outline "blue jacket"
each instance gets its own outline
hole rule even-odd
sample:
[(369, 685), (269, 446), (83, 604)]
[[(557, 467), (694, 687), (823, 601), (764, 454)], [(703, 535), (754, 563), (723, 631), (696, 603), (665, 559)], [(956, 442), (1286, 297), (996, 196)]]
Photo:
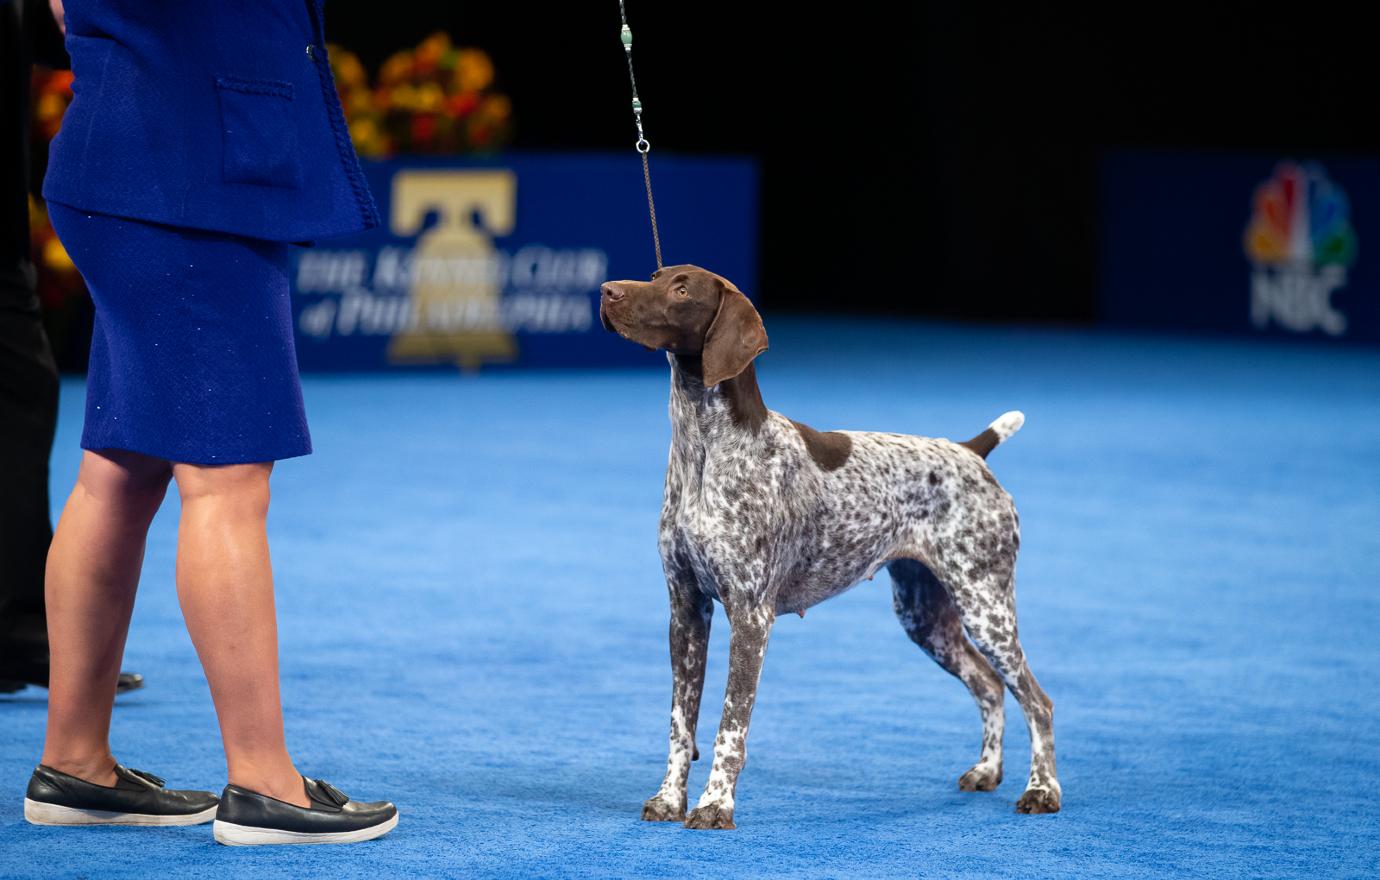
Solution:
[(303, 241), (377, 227), (379, 217), (348, 135), (324, 46), (322, 0), (66, 0), (66, 46), (72, 60), (74, 97), (52, 146), (43, 196), (80, 210), (278, 241)]

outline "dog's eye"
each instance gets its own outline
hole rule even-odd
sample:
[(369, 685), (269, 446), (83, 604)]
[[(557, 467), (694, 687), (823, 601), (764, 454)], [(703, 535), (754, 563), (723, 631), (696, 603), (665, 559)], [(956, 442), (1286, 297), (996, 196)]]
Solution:
[(677, 294), (682, 297), (689, 297), (689, 292), (687, 287), (681, 284), (676, 290)]

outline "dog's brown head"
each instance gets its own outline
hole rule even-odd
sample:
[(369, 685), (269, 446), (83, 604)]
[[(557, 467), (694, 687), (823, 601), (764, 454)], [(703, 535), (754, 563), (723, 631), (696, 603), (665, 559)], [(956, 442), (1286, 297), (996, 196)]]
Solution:
[(601, 286), (600, 314), (604, 327), (648, 348), (665, 350), (677, 354), (700, 356), (706, 388), (740, 375), (769, 344), (761, 318), (747, 298), (731, 283), (716, 274), (689, 264), (658, 269), (650, 282), (610, 281)]

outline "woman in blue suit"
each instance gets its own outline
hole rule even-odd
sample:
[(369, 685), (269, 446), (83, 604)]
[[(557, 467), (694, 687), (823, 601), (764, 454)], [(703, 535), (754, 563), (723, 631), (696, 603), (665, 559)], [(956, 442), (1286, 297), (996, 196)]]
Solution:
[[(324, 782), (302, 778), (286, 750), (279, 693), (273, 588), (265, 526), (273, 461), (311, 452), (296, 364), (287, 275), (291, 244), (374, 227), (379, 218), (349, 139), (326, 56), (320, 0), (66, 0), (66, 41), (74, 73), (74, 98), (52, 150), (44, 191), (56, 231), (88, 283), (96, 309), (79, 477), (62, 515), (49, 556), (46, 586), (52, 659), (48, 725), (42, 761), (29, 784), (25, 817), (39, 824), (194, 824), (215, 819), (215, 838), (228, 844), (352, 842), (385, 834), (398, 820), (392, 803), (358, 803)], [(158, 777), (118, 765), (107, 742), (112, 704), (149, 525), (172, 481), (182, 501), (176, 579), (185, 620), (210, 684), (227, 759), (229, 784), (219, 800), (208, 792), (168, 790)]]

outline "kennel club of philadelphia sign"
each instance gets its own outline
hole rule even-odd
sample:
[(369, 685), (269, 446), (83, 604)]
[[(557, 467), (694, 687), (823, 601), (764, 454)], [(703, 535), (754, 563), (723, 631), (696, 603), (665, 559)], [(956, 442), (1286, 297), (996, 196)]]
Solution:
[[(365, 171), (383, 217), (383, 228), (303, 249), (297, 256), (293, 276), (299, 359), (304, 369), (347, 370), (423, 366), (474, 369), (497, 365), (570, 366), (636, 362), (650, 357), (604, 333), (597, 316), (599, 284), (611, 278), (646, 278), (655, 269), (639, 164), (622, 156), (518, 156), (499, 163), (407, 160), (366, 164)], [(669, 259), (705, 262), (729, 277), (756, 278), (756, 171), (750, 160), (670, 158), (658, 162), (658, 208)]]

